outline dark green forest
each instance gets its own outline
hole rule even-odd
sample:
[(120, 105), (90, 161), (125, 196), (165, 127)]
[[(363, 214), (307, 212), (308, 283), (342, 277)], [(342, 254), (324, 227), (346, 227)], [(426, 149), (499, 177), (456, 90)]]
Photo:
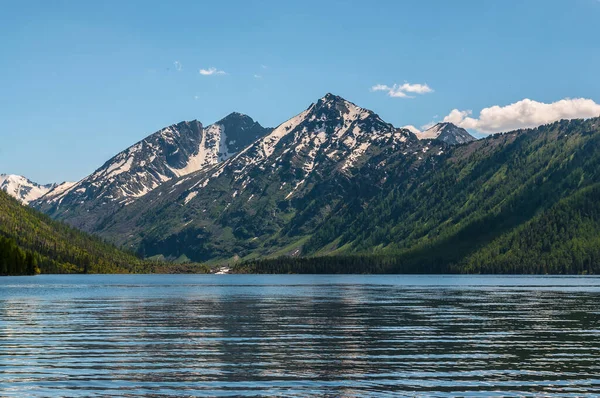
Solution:
[[(27, 207), (23, 206), (4, 192), (0, 190), (0, 275), (32, 275), (38, 273), (110, 273), (169, 272), (167, 264), (144, 261), (132, 254), (122, 251), (98, 238), (79, 231)], [(190, 268), (195, 272), (207, 272), (206, 268), (199, 265), (182, 266), (178, 264), (177, 269), (182, 272), (189, 272)]]

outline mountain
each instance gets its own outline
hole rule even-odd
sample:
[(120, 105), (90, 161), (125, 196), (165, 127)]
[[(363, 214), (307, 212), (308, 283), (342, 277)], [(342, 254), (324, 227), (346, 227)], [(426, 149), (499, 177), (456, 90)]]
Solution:
[(151, 271), (152, 267), (131, 254), (125, 253), (95, 237), (81, 232), (54, 220), (28, 207), (23, 206), (15, 199), (0, 190), (0, 275), (13, 275), (42, 273), (78, 273), (82, 272), (97, 273), (129, 272), (136, 271)]
[(421, 132), (416, 132), (417, 137), (422, 140), (429, 139), (436, 139), (451, 145), (463, 144), (474, 141), (476, 139), (469, 134), (466, 130), (448, 122), (441, 123), (438, 123), (426, 130)]
[(69, 189), (74, 186), (78, 182), (64, 182), (60, 184), (52, 184), (47, 192), (43, 195), (33, 201), (32, 206), (35, 206), (38, 201), (42, 200), (41, 198), (43, 197), (43, 202), (47, 202), (52, 201), (53, 198), (62, 194)]
[(424, 145), (408, 130), (396, 128), (371, 111), (331, 94), (327, 94), (304, 111), (285, 122), (231, 158), (208, 169), (169, 182), (110, 216), (94, 231), (116, 243), (138, 251), (145, 256), (161, 255), (172, 258), (188, 258), (194, 261), (205, 261), (225, 258), (270, 255), (280, 252), (302, 255), (302, 243), (335, 207), (343, 204), (359, 190), (375, 190), (386, 178), (385, 169), (399, 167), (404, 178), (411, 178), (413, 168), (422, 163), (435, 162), (435, 158), (444, 153), (445, 145), (430, 143)]
[(55, 187), (55, 184), (42, 185), (34, 182), (22, 176), (16, 175), (12, 175), (0, 174), (0, 189), (15, 198), (22, 203), (26, 204), (39, 198)]
[(415, 181), (398, 181), (375, 193), (364, 191), (349, 200), (367, 204), (361, 207), (349, 204), (339, 207), (328, 215), (303, 244), (305, 257), (301, 259), (256, 260), (240, 269), (251, 272), (325, 272), (460, 273), (509, 273), (600, 274), (600, 165), (600, 118), (585, 120), (565, 120), (536, 128), (494, 135), (468, 144), (449, 148), (434, 167), (417, 169)]
[(596, 199), (600, 191), (600, 119), (565, 120), (533, 129), (518, 130), (456, 145), (467, 138), (454, 124), (440, 124), (428, 133), (432, 139), (422, 139), (406, 128), (396, 128), (371, 111), (329, 93), (302, 112), (239, 149), (236, 154), (207, 164), (198, 170), (170, 178), (141, 197), (133, 198), (90, 222), (90, 231), (143, 257), (234, 264), (238, 272), (388, 272), (444, 273), (448, 272), (497, 273), (600, 273), (600, 203)]
[(106, 216), (115, 212), (119, 207), (126, 206), (169, 180), (190, 174), (224, 161), (257, 139), (270, 131), (247, 116), (239, 113), (233, 113), (206, 128), (197, 120), (175, 124), (162, 129), (114, 156), (92, 174), (69, 187), (62, 186), (50, 191), (47, 195), (32, 203), (33, 207), (83, 230), (93, 231), (96, 224)]
[[(198, 261), (243, 261), (237, 270), (257, 272), (377, 272), (600, 273), (600, 229), (600, 204), (594, 198), (600, 188), (600, 119), (561, 121), (534, 129), (512, 131), (457, 146), (437, 140), (419, 140), (405, 129), (395, 129), (370, 112), (337, 97), (326, 96), (233, 158), (212, 168), (168, 183), (115, 215), (98, 233), (145, 256), (161, 255)], [(356, 155), (362, 143), (367, 149)], [(333, 156), (333, 151), (342, 151), (340, 157)]]

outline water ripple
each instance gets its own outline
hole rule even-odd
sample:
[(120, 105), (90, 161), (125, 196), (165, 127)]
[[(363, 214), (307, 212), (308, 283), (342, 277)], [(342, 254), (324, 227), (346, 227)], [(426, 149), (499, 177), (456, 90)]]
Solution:
[(600, 311), (600, 280), (596, 278), (478, 277), (328, 277), (290, 276), (268, 277), (244, 276), (43, 276), (32, 278), (3, 278), (0, 282), (0, 396), (254, 396), (441, 396), (598, 396), (600, 392)]

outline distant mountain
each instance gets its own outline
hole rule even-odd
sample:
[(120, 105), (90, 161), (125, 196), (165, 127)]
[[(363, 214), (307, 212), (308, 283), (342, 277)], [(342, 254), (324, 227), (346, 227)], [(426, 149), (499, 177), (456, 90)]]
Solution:
[(464, 144), (476, 140), (474, 137), (469, 134), (466, 130), (448, 122), (442, 122), (444, 123), (439, 123), (424, 131), (420, 132), (416, 132), (417, 137), (422, 140), (429, 139), (436, 139), (451, 145)]
[(17, 199), (21, 203), (26, 204), (41, 197), (56, 186), (56, 184), (52, 184), (42, 185), (34, 182), (22, 176), (16, 175), (12, 175), (0, 174), (0, 189)]
[(31, 205), (36, 208), (81, 229), (90, 231), (94, 229), (94, 225), (120, 207), (131, 203), (171, 179), (187, 175), (224, 161), (257, 139), (270, 131), (248, 117), (239, 113), (232, 113), (223, 119), (205, 128), (199, 121), (183, 122), (164, 128), (116, 155), (89, 176), (69, 187), (58, 187)]
[(337, 206), (350, 205), (357, 190), (377, 191), (386, 179), (385, 169), (398, 167), (408, 179), (414, 167), (444, 153), (445, 147), (434, 144), (422, 145), (414, 134), (385, 122), (376, 114), (332, 94), (327, 94), (298, 115), (290, 119), (231, 158), (209, 169), (171, 181), (109, 217), (94, 231), (120, 244), (137, 250), (145, 256), (161, 255), (173, 258), (183, 257), (198, 261), (252, 255), (269, 255), (279, 251), (293, 255), (302, 255), (302, 242)]

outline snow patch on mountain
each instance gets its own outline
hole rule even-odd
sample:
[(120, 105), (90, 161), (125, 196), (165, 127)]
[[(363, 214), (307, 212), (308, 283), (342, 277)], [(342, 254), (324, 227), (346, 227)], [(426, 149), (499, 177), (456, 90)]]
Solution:
[(171, 179), (182, 177), (227, 160), (242, 147), (252, 142), (267, 130), (247, 116), (239, 113), (233, 113), (220, 121), (205, 128), (197, 121), (183, 122), (162, 129), (118, 154), (89, 176), (78, 182), (75, 186), (56, 193), (46, 199), (50, 204), (59, 205), (64, 201), (71, 203), (79, 203), (100, 200), (104, 203), (111, 202), (124, 203), (123, 198), (139, 198)]
[(192, 199), (198, 195), (198, 191), (191, 191), (186, 197), (184, 201), (185, 204), (188, 204)]
[(313, 109), (314, 105), (311, 105), (308, 109), (299, 114), (287, 121), (283, 123), (279, 126), (270, 134), (267, 137), (263, 138), (261, 143), (264, 155), (264, 158), (268, 158), (273, 152), (275, 147), (280, 140), (287, 134), (292, 131), (302, 122), (306, 119), (306, 117), (310, 112)]
[(27, 204), (43, 196), (53, 188), (55, 187), (55, 184), (42, 185), (34, 182), (20, 175), (14, 175), (0, 174), (0, 189), (16, 199), (23, 204)]
[(51, 189), (43, 196), (44, 200), (52, 200), (53, 197), (61, 195), (65, 192), (69, 190), (77, 184), (76, 182), (65, 182), (60, 184), (59, 184), (54, 187)]
[(332, 94), (328, 94), (302, 112), (281, 124), (270, 133), (211, 170), (209, 174), (203, 174), (200, 180), (189, 188), (190, 192), (200, 185), (205, 186), (224, 174), (230, 176), (237, 196), (241, 196), (254, 179), (253, 175), (280, 176), (276, 178), (284, 182), (288, 179), (289, 185), (280, 184), (280, 190), (286, 191), (286, 200), (296, 194), (314, 172), (323, 173), (324, 171), (350, 173), (352, 168), (357, 166), (360, 160), (371, 148), (389, 145), (395, 150), (397, 146), (405, 146), (409, 137), (416, 142), (415, 138), (409, 131), (396, 128), (371, 111), (363, 108)]

